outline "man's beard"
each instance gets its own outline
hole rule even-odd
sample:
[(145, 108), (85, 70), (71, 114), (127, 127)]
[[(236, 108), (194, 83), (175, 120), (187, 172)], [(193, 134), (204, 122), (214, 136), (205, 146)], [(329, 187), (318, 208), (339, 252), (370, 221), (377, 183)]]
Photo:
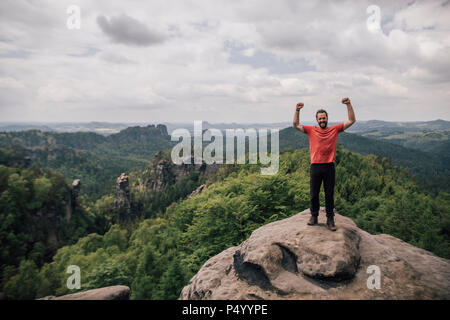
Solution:
[(322, 129), (325, 129), (327, 126), (327, 122), (320, 122), (319, 125)]

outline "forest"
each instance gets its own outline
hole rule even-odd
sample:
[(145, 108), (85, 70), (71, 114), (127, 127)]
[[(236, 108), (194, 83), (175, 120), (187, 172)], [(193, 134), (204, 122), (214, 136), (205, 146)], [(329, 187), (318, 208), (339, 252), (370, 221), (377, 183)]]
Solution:
[[(260, 175), (260, 165), (224, 165), (213, 175), (206, 177), (193, 173), (157, 192), (144, 187), (138, 181), (148, 170), (140, 169), (130, 173), (131, 219), (118, 219), (114, 206), (114, 194), (107, 194), (94, 201), (81, 197), (78, 206), (73, 209), (71, 220), (67, 220), (67, 196), (69, 187), (59, 173), (31, 167), (20, 167), (21, 159), (14, 151), (2, 150), (0, 197), (2, 250), (1, 255), (2, 289), (7, 299), (33, 299), (50, 295), (61, 295), (76, 292), (66, 287), (68, 265), (78, 265), (81, 271), (81, 290), (121, 284), (131, 287), (131, 299), (177, 299), (181, 290), (207, 259), (243, 241), (257, 228), (267, 223), (291, 216), (309, 207), (309, 150), (303, 149), (295, 150), (286, 146), (280, 154), (280, 166), (277, 175), (266, 176)], [(442, 190), (433, 196), (420, 185), (407, 169), (394, 165), (390, 159), (375, 155), (363, 155), (350, 151), (339, 144), (336, 159), (336, 174), (335, 207), (338, 212), (353, 219), (359, 227), (373, 234), (386, 233), (445, 258), (450, 258), (450, 194)], [(57, 227), (59, 243), (52, 251), (45, 247), (39, 233), (32, 229), (43, 215)], [(149, 167), (170, 156), (170, 151), (157, 153), (158, 160)], [(208, 187), (192, 197), (188, 195), (202, 183)], [(320, 204), (324, 205), (323, 192)]]

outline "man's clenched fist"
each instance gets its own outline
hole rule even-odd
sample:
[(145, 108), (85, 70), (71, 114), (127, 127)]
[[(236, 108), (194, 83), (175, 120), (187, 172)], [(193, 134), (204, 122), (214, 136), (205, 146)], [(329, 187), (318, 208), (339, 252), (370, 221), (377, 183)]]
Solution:
[(347, 97), (342, 99), (342, 103), (347, 105), (350, 104), (350, 99)]
[(299, 109), (303, 108), (304, 104), (302, 102), (298, 102), (300, 103), (297, 103), (296, 108), (296, 110), (301, 110)]

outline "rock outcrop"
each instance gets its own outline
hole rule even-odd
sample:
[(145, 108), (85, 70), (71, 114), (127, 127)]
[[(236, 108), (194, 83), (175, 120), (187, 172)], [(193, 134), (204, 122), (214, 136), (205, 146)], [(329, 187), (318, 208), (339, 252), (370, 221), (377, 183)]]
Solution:
[(75, 179), (72, 183), (72, 199), (76, 204), (79, 200), (79, 199), (81, 191), (81, 180), (79, 179)]
[(57, 297), (53, 296), (48, 296), (37, 300), (129, 300), (130, 288), (127, 286), (117, 285), (119, 286), (113, 286), (90, 290), (82, 292), (75, 293)]
[(175, 164), (161, 152), (158, 152), (155, 156), (153, 162), (143, 173), (140, 178), (142, 179), (141, 183), (141, 188), (148, 188), (153, 191), (162, 191), (167, 187), (181, 182), (184, 178), (188, 177), (191, 173), (196, 173), (207, 178), (214, 176), (223, 164), (212, 164), (208, 165), (204, 162), (198, 164), (194, 164), (194, 160), (193, 156), (188, 163), (179, 165)]
[(72, 214), (77, 207), (78, 207), (80, 202), (81, 184), (81, 180), (79, 179), (75, 179), (72, 183), (70, 190), (70, 193), (67, 198), (66, 205), (66, 210), (65, 219), (67, 223), (71, 221)]
[(196, 195), (201, 193), (201, 192), (207, 188), (207, 185), (206, 184), (202, 184), (193, 191), (192, 192), (189, 196), (190, 197), (192, 197)]
[(338, 230), (334, 232), (328, 230), (325, 223), (326, 219), (324, 209), (321, 208), (318, 226), (307, 226), (310, 211), (306, 210), (289, 218), (268, 224), (254, 231), (249, 238), (238, 246), (232, 247), (209, 259), (181, 292), (179, 299), (450, 299), (450, 260), (445, 259), (386, 234), (372, 235), (358, 228), (351, 219), (336, 213), (335, 219)]
[(124, 221), (130, 217), (131, 207), (130, 193), (129, 182), (128, 176), (123, 172), (116, 180), (116, 192), (114, 202), (114, 207), (117, 213), (119, 221)]

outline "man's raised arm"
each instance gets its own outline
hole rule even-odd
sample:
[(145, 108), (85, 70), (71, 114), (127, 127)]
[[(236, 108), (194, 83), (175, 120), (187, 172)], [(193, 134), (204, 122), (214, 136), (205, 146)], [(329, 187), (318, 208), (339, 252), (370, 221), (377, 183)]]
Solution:
[(348, 113), (348, 119), (344, 124), (343, 130), (345, 130), (351, 126), (356, 120), (354, 111), (349, 98), (343, 98), (342, 101), (342, 103), (347, 105)]
[(302, 109), (304, 105), (302, 102), (298, 102), (300, 103), (297, 103), (293, 121), (293, 127), (302, 132), (305, 133), (303, 126), (304, 125), (300, 125), (299, 120), (299, 115), (300, 109)]

